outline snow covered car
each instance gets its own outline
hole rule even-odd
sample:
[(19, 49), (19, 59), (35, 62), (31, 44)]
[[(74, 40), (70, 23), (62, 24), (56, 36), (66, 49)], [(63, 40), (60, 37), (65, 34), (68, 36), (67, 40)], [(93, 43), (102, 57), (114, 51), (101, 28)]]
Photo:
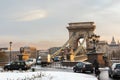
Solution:
[(108, 72), (109, 76), (110, 77), (115, 78), (113, 77), (119, 76), (120, 78), (120, 63), (113, 63), (109, 68)]
[(7, 63), (4, 67), (4, 70), (25, 70), (30, 69), (30, 66), (25, 63), (27, 62), (23, 61), (16, 61), (12, 62), (8, 64)]
[(73, 71), (76, 72), (83, 72), (81, 73), (88, 71), (90, 71), (92, 74), (94, 70), (93, 67), (92, 63), (86, 62), (79, 62), (73, 67)]

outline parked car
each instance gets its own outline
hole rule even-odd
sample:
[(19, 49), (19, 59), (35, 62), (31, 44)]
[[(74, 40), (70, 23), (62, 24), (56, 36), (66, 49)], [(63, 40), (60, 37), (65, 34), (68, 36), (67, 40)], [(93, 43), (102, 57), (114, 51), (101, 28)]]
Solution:
[(26, 61), (29, 65), (31, 65), (32, 66), (36, 64), (36, 59), (32, 58), (31, 58)]
[(53, 62), (59, 62), (61, 60), (61, 56), (57, 56), (56, 57), (55, 56), (53, 60), (55, 61)]
[(93, 67), (92, 63), (88, 62), (79, 62), (73, 67), (73, 71), (76, 72), (83, 72), (81, 73), (88, 71), (90, 71), (92, 74), (94, 70)]
[(41, 65), (41, 57), (39, 56), (36, 60), (36, 64), (39, 65)]
[(108, 72), (109, 76), (110, 77), (115, 78), (113, 77), (119, 76), (120, 78), (120, 63), (113, 63), (109, 68)]
[(4, 70), (25, 70), (30, 69), (30, 66), (25, 63), (27, 62), (23, 61), (16, 61), (12, 62), (8, 64), (7, 63), (4, 67)]
[(41, 65), (41, 59), (37, 59), (36, 62), (37, 65)]

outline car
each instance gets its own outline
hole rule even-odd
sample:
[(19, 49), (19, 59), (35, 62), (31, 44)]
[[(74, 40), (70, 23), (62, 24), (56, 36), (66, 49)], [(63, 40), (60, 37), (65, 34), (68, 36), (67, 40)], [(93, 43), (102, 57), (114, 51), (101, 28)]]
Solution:
[(27, 65), (25, 61), (13, 61), (15, 62), (10, 62), (12, 63), (7, 64), (4, 66), (4, 70), (26, 70), (32, 68), (28, 65)]
[(32, 66), (36, 64), (36, 59), (32, 58), (31, 58), (26, 61), (29, 65), (31, 65)]
[(41, 65), (41, 56), (39, 56), (36, 60), (36, 65)]
[(41, 59), (37, 59), (36, 62), (37, 65), (41, 65)]
[(112, 78), (119, 76), (117, 77), (120, 77), (120, 63), (114, 63), (110, 66), (109, 67), (108, 73), (109, 77), (113, 77)]
[(74, 73), (75, 72), (79, 72), (83, 73), (89, 71), (92, 73), (93, 73), (94, 69), (92, 63), (88, 62), (78, 62), (73, 68)]
[(56, 57), (55, 56), (53, 60), (55, 61), (53, 62), (59, 62), (61, 60), (61, 56), (57, 56)]

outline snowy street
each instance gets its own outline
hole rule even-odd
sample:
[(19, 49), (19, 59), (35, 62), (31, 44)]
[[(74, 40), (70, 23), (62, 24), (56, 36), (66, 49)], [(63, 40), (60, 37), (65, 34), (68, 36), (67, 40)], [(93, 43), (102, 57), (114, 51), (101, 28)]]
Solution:
[[(75, 74), (85, 74), (93, 76), (95, 76), (94, 72), (92, 75), (90, 72), (84, 73), (74, 73), (71, 67), (61, 67), (61, 69), (59, 65), (59, 67), (51, 68), (44, 68), (40, 67), (42, 68), (36, 68), (39, 69), (41, 71), (53, 71), (57, 72), (55, 71), (60, 72), (69, 72)], [(109, 77), (108, 74), (108, 67), (104, 67), (106, 68), (100, 68), (101, 72), (100, 76), (100, 80), (120, 80), (120, 78), (119, 77), (114, 79)]]
[(4, 70), (4, 72), (0, 72), (0, 80), (66, 80), (64, 79), (69, 80), (97, 80), (97, 78), (95, 76), (87, 74), (79, 73), (73, 73), (71, 69), (67, 69), (67, 72), (66, 69), (59, 69), (47, 68), (35, 67), (34, 66), (35, 70), (33, 73), (32, 70), (24, 71), (9, 71), (5, 72)]
[[(45, 67), (35, 66), (30, 69), (31, 70), (25, 71), (8, 71), (0, 72), (0, 80), (12, 80), (10, 79), (15, 80), (66, 80), (64, 79), (69, 80), (97, 80), (97, 78), (96, 78), (94, 73), (92, 74), (88, 72), (89, 73), (74, 73), (71, 67), (59, 67), (61, 66), (57, 67)], [(119, 78), (114, 79), (110, 78), (109, 79), (108, 72), (108, 68), (101, 68), (100, 80), (120, 80)], [(36, 69), (35, 70), (33, 73), (32, 68)], [(1, 71), (3, 69), (1, 68), (0, 68)]]

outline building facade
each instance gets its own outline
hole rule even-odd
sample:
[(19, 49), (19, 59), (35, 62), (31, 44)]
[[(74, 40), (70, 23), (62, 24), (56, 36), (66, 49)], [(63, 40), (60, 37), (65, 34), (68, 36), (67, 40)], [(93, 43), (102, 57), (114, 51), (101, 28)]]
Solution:
[(119, 54), (120, 50), (120, 43), (119, 42), (117, 43), (114, 38), (113, 36), (111, 43), (109, 44), (109, 48), (108, 52), (109, 50), (109, 55), (110, 59), (118, 59), (120, 56), (120, 52)]
[(112, 39), (112, 40), (110, 44), (109, 44), (105, 41), (99, 41), (98, 45), (97, 43), (97, 49), (96, 47), (97, 51), (97, 52), (101, 52), (105, 54), (103, 55), (106, 56), (110, 59), (118, 59), (116, 58), (120, 57), (120, 43), (119, 42), (117, 43), (114, 38), (113, 36)]

